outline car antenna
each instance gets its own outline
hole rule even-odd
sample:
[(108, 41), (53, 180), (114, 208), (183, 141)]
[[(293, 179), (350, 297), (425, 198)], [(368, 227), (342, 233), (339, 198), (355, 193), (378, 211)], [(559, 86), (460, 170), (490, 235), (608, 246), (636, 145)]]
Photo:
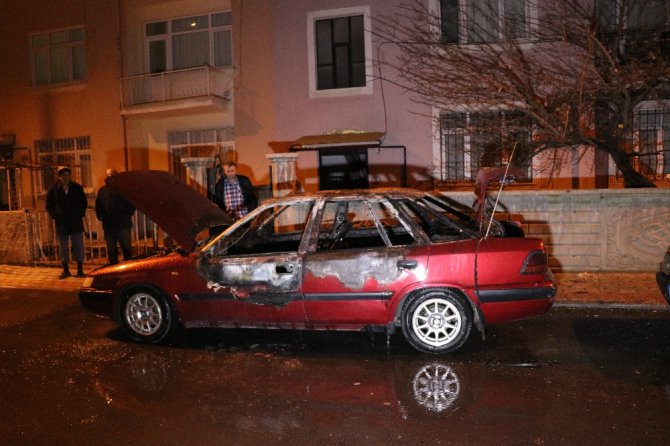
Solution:
[(489, 220), (484, 238), (488, 238), (492, 224), (503, 189), (506, 183), (509, 170), (518, 142), (517, 140), (513, 146), (503, 177), (500, 182), (500, 186)]

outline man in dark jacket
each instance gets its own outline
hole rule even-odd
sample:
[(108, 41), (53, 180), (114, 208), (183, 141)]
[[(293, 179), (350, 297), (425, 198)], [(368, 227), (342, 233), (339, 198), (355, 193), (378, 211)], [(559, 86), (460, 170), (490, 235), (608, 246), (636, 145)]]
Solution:
[[(117, 244), (120, 245), (124, 260), (128, 260), (132, 256), (131, 241), (132, 217), (135, 211), (135, 207), (118, 193), (105, 184), (99, 191), (95, 203), (95, 209), (97, 218), (102, 222), (106, 244), (109, 263), (114, 264), (118, 263), (118, 249)], [(108, 169), (105, 176), (109, 177), (117, 173), (115, 169)]]
[(236, 174), (237, 164), (232, 161), (228, 161), (223, 164), (223, 177), (215, 184), (215, 201), (219, 207), (236, 220), (242, 217), (258, 206), (258, 199), (252, 184), (248, 177)]
[(83, 220), (88, 203), (82, 186), (71, 180), (71, 169), (67, 167), (58, 167), (58, 180), (48, 189), (46, 200), (46, 209), (55, 222), (60, 245), (59, 249), (63, 268), (60, 278), (63, 279), (70, 276), (69, 265), (69, 247), (71, 243), (72, 258), (77, 262), (77, 277), (84, 277), (83, 267), (84, 255), (83, 233), (84, 229)]

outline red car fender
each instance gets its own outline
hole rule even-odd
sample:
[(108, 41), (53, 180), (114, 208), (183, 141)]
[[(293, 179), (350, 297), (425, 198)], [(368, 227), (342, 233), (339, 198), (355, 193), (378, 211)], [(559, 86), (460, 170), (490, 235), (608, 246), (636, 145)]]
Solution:
[(460, 286), (448, 283), (433, 283), (417, 282), (406, 287), (396, 294), (390, 303), (389, 307), (388, 320), (394, 322), (397, 326), (402, 317), (402, 310), (406, 302), (414, 296), (426, 290), (447, 289), (454, 291), (462, 297), (464, 301), (468, 304), (472, 311), (474, 316), (475, 325), (482, 331), (485, 324), (481, 312), (478, 307), (476, 299), (471, 296)]

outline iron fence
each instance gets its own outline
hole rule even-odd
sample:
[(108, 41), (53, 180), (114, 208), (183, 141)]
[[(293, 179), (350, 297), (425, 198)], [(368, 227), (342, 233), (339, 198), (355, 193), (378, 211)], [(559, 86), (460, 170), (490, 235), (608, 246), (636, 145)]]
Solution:
[[(60, 263), (59, 252), (59, 241), (55, 228), (55, 223), (45, 210), (29, 211), (28, 223), (31, 226), (27, 229), (32, 236), (33, 244), (28, 246), (29, 252), (28, 257), (32, 262), (45, 264)], [(133, 256), (154, 252), (164, 247), (164, 235), (150, 219), (138, 210), (133, 217), (133, 225), (131, 239)], [(84, 220), (84, 232), (85, 264), (102, 265), (108, 263), (107, 251), (102, 224), (96, 217), (94, 209), (88, 208)]]

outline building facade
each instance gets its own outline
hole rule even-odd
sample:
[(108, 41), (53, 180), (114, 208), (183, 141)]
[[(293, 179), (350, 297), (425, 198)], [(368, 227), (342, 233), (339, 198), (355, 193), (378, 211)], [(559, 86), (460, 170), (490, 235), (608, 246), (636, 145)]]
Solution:
[[(102, 184), (107, 167), (119, 170), (157, 169), (171, 172), (206, 192), (212, 165), (233, 159), (257, 186), (271, 183), (269, 154), (296, 152), (296, 176), (304, 190), (347, 187), (406, 186), (421, 188), (471, 186), (488, 148), (504, 132), (522, 142), (534, 139), (533, 127), (516, 118), (515, 111), (485, 110), (478, 114), (456, 113), (416, 101), (413, 95), (399, 87), (385, 62), (399, 58), (399, 46), (381, 40), (375, 32), (380, 21), (396, 12), (402, 0), (113, 0), (66, 0), (56, 3), (40, 0), (2, 3), (9, 20), (0, 50), (8, 68), (0, 72), (0, 146), (3, 157), (1, 205), (6, 209), (41, 207), (56, 165), (69, 164), (91, 197)], [(523, 38), (533, 25), (534, 2), (492, 0), (480, 3), (490, 9), (489, 22), (477, 19), (470, 0), (426, 0), (424, 6), (441, 18), (445, 39), (472, 46), (482, 37), (471, 32), (471, 27), (481, 27), (487, 39)], [(598, 160), (591, 148), (569, 150), (557, 169), (546, 172), (541, 157), (529, 163), (527, 188), (594, 188), (598, 171), (604, 167), (610, 187), (622, 187), (612, 162)], [(656, 100), (636, 109), (635, 149), (641, 154), (639, 166), (660, 185), (667, 184), (670, 167), (666, 146), (670, 146), (670, 113)], [(477, 130), (482, 119), (500, 122), (498, 135)], [(667, 1), (653, 13), (668, 22)], [(506, 21), (510, 11), (516, 12), (515, 21)], [(493, 163), (505, 163), (500, 153)]]
[(121, 76), (121, 61), (119, 54), (120, 23), (117, 2), (112, 0), (92, 1), (66, 0), (58, 3), (38, 0), (26, 2), (2, 2), (3, 13), (12, 18), (6, 25), (6, 36), (0, 43), (0, 51), (6, 67), (0, 75), (0, 132), (9, 144), (3, 152), (1, 201), (3, 209), (32, 208), (42, 206), (46, 190), (56, 178), (53, 167), (42, 168), (38, 166), (71, 165), (74, 169), (74, 178), (90, 192), (98, 187), (107, 165), (124, 152), (124, 133), (119, 107), (118, 83)]

